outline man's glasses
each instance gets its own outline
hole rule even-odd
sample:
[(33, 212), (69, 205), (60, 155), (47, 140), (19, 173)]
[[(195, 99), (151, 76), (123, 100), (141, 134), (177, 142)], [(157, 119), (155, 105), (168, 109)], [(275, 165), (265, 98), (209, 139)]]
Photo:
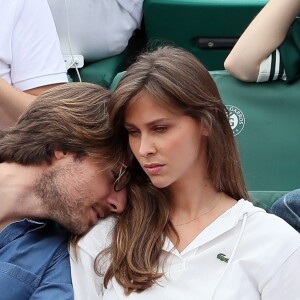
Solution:
[(116, 179), (113, 185), (114, 191), (118, 192), (119, 191), (125, 188), (129, 182), (131, 178), (131, 175), (129, 171), (127, 166), (122, 163), (120, 168), (119, 173), (117, 173), (113, 172)]

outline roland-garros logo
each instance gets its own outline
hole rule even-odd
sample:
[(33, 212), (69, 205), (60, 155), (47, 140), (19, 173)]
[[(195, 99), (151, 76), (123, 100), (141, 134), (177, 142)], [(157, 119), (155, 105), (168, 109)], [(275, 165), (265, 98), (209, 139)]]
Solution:
[(228, 117), (231, 128), (233, 132), (234, 136), (238, 135), (243, 129), (245, 125), (245, 118), (243, 112), (238, 108), (234, 106), (228, 105), (226, 105), (228, 112)]

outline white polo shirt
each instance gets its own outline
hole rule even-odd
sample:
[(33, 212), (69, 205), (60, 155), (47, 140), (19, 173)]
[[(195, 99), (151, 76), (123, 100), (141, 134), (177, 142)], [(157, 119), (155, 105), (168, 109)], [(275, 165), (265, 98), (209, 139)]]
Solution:
[(41, 86), (68, 81), (65, 66), (61, 52), (59, 42), (50, 9), (46, 0), (0, 0), (0, 77), (18, 89), (23, 91)]
[(73, 283), (76, 300), (90, 300), (94, 299), (115, 300), (189, 300), (195, 299), (212, 300), (299, 300), (300, 272), (300, 235), (283, 220), (260, 209), (255, 207), (249, 202), (241, 199), (230, 209), (222, 215), (197, 236), (181, 253), (173, 249), (172, 241), (167, 240), (163, 248), (162, 261), (167, 253), (171, 253), (164, 266), (165, 275), (152, 287), (141, 293), (133, 293), (126, 297), (123, 292), (123, 288), (113, 278), (107, 289), (103, 289), (102, 278), (97, 276), (94, 272), (93, 267), (95, 257), (102, 249), (110, 243), (111, 232), (114, 222), (112, 218), (99, 223), (79, 242), (77, 251), (78, 255), (77, 262), (74, 257), (74, 249), (71, 249), (71, 266)]
[(67, 6), (64, 0), (48, 0), (54, 19), (57, 29), (60, 41), (62, 53), (65, 55), (83, 55), (85, 62), (91, 62), (103, 59), (121, 53), (126, 47), (130, 38), (135, 30), (140, 26), (142, 15), (143, 0), (77, 0), (67, 1)]

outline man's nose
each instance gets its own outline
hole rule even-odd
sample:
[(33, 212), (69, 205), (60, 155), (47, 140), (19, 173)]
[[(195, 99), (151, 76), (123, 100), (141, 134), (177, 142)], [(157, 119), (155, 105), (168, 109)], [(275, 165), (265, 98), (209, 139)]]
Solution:
[(127, 199), (127, 195), (126, 188), (125, 188), (121, 190), (116, 192), (117, 191), (113, 191), (111, 195), (108, 198), (108, 203), (110, 211), (110, 212), (114, 213), (119, 214), (123, 212), (126, 206)]

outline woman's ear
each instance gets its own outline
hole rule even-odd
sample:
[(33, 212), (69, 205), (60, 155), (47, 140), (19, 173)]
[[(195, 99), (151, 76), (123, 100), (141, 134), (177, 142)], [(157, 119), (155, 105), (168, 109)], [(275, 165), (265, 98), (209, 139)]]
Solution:
[(209, 130), (204, 126), (203, 125), (202, 131), (202, 135), (207, 136), (209, 136)]
[(200, 132), (201, 136), (209, 136), (209, 130), (207, 126), (202, 122), (200, 122)]

